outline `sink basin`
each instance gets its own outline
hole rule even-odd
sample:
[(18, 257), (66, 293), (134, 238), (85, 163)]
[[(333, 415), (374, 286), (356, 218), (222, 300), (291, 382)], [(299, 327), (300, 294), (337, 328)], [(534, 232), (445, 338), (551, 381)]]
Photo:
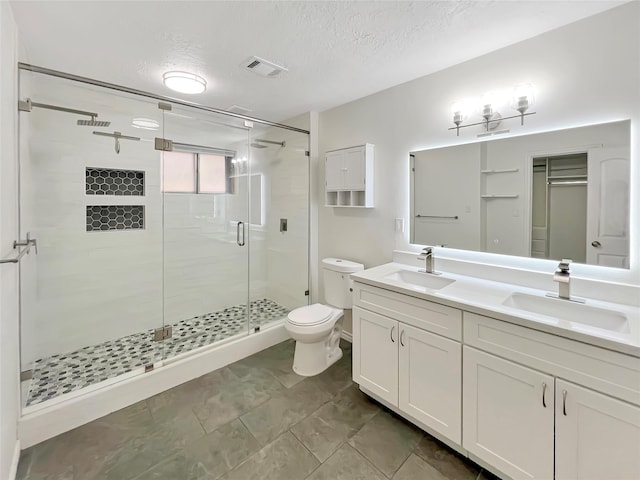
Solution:
[(621, 333), (630, 333), (630, 328), (626, 315), (620, 312), (599, 308), (566, 300), (520, 293), (513, 293), (504, 301), (503, 305), (525, 311), (551, 317), (569, 322), (574, 326), (584, 325)]
[(385, 279), (408, 284), (415, 287), (420, 287), (435, 290), (440, 289), (456, 281), (437, 275), (405, 270), (400, 270), (384, 277)]

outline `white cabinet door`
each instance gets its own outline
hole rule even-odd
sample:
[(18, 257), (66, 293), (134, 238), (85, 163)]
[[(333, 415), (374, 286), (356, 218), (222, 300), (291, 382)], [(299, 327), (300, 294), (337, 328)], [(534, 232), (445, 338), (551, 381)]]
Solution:
[(326, 185), (326, 190), (329, 191), (344, 190), (345, 174), (346, 169), (345, 164), (345, 156), (343, 151), (337, 151), (335, 152), (328, 152), (326, 155), (325, 171)]
[(344, 184), (344, 188), (350, 190), (365, 190), (365, 147), (356, 147), (358, 148), (349, 149), (344, 152), (344, 165), (345, 169)]
[(399, 378), (399, 408), (413, 417), (456, 443), (461, 443), (461, 386), (462, 376), (461, 365), (462, 359), (461, 344), (428, 332), (400, 323)]
[(522, 479), (553, 479), (554, 471), (554, 379), (550, 376), (465, 346), (463, 350), (463, 447), (481, 459), (513, 478)]
[(640, 407), (632, 405), (559, 379), (556, 384), (556, 479), (561, 480), (577, 479), (584, 480), (625, 480), (640, 479)]
[(398, 406), (398, 322), (389, 318), (354, 306), (353, 311), (353, 380), (360, 385), (395, 406)]

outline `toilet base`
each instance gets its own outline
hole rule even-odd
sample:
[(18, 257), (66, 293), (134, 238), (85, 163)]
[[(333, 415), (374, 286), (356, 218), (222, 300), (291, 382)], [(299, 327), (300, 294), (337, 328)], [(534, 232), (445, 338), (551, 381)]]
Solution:
[(314, 343), (303, 343), (300, 341), (296, 341), (293, 367), (293, 371), (297, 374), (303, 376), (314, 376), (321, 373), (343, 357), (343, 353), (339, 345), (342, 329), (341, 325), (336, 325), (329, 336), (326, 340)]

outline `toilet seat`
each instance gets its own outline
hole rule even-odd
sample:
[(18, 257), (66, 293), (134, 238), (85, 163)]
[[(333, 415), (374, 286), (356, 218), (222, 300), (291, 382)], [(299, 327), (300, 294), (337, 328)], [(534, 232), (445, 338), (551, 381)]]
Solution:
[(319, 325), (328, 322), (334, 314), (334, 310), (327, 306), (322, 304), (317, 303), (314, 304), (298, 308), (291, 311), (288, 315), (288, 322), (295, 326), (309, 327)]

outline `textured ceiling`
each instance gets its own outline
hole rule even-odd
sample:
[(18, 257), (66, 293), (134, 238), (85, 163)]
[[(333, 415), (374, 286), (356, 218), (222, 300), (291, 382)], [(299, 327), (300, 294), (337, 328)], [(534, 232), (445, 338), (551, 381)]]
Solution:
[[(121, 1), (15, 1), (11, 3), (26, 53), (21, 59), (26, 62), (165, 95), (173, 96), (224, 109), (236, 104), (252, 109), (249, 115), (280, 122), (308, 111), (321, 111), (434, 72), (616, 6), (625, 1), (572, 0), (568, 1), (475, 1), (329, 1)], [(193, 96), (175, 94), (161, 84), (162, 72), (173, 69), (187, 70), (205, 77), (210, 85), (205, 93)], [(287, 67), (289, 71), (276, 78), (264, 78), (240, 68), (240, 63), (253, 54)]]

